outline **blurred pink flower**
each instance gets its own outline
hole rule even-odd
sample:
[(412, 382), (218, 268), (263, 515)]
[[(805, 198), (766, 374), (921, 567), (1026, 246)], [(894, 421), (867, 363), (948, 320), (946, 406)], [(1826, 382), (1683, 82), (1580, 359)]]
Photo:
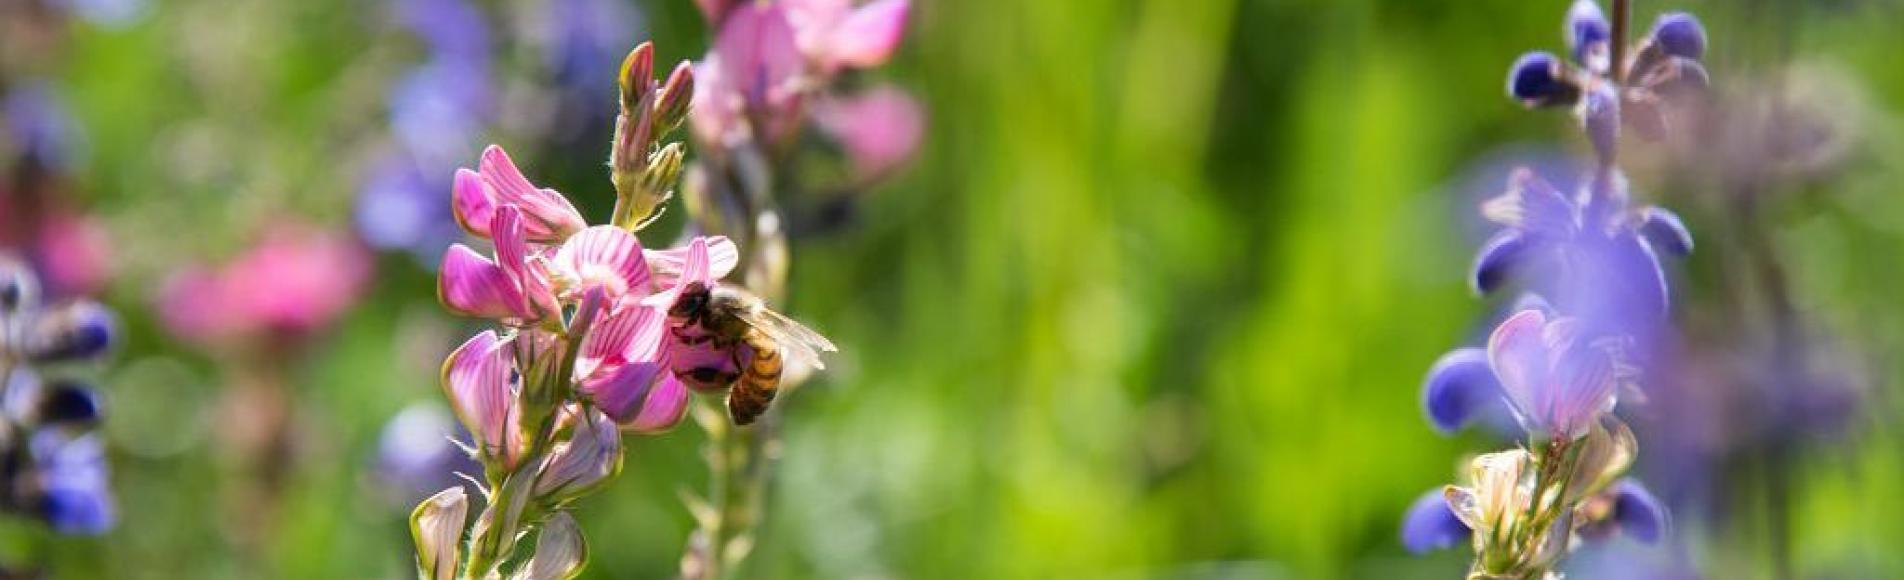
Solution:
[[(875, 67), (889, 59), (902, 34), (909, 9), (909, 0), (880, 0), (856, 7), (848, 0), (784, 0), (777, 2), (745, 2), (727, 9), (710, 52), (695, 68), (696, 92), (692, 113), (694, 135), (703, 142), (721, 144), (753, 136), (778, 141), (790, 135), (800, 125), (799, 110), (804, 94), (825, 86), (840, 69)], [(709, 13), (720, 7), (704, 5), (703, 10)], [(749, 127), (757, 122), (765, 127)]]
[(91, 295), (101, 290), (110, 274), (111, 241), (105, 227), (94, 217), (78, 213), (55, 211), (46, 216), (38, 234), (35, 256), (46, 285), (59, 294), (74, 295)]
[(923, 112), (916, 100), (901, 90), (889, 85), (882, 85), (861, 95), (825, 99), (816, 105), (815, 116), (820, 126), (835, 137), (845, 149), (857, 174), (864, 178), (876, 178), (884, 175), (908, 161), (916, 151), (923, 133), (925, 121)]
[(271, 227), (259, 243), (222, 268), (193, 267), (182, 271), (166, 283), (158, 298), (163, 323), (177, 335), (207, 343), (237, 339), (262, 334), (301, 336), (329, 325), (354, 303), (370, 274), (370, 253), (358, 242), (345, 235), (294, 224), (281, 224)]

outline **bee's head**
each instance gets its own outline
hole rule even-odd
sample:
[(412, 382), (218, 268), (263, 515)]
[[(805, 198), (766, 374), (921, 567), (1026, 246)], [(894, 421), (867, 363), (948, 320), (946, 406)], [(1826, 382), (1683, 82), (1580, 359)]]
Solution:
[(668, 311), (669, 319), (675, 322), (687, 322), (699, 319), (707, 307), (710, 295), (708, 288), (701, 282), (692, 282), (685, 287)]

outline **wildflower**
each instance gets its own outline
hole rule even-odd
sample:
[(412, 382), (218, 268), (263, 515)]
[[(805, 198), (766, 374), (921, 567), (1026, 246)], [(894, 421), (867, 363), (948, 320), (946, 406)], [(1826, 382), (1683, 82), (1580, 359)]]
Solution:
[(473, 475), (482, 473), (481, 466), (452, 441), (470, 439), (469, 432), (459, 428), (457, 419), (440, 404), (433, 402), (420, 402), (407, 405), (384, 425), (378, 440), (375, 470), (380, 489), (390, 500), (408, 506), (447, 486), (460, 485), (464, 482), (457, 474)]
[(341, 316), (354, 302), (369, 278), (369, 255), (359, 243), (346, 236), (298, 224), (282, 223), (270, 227), (263, 240), (221, 268), (193, 267), (174, 274), (160, 290), (158, 301), (163, 323), (176, 334), (206, 343), (227, 343), (250, 337), (300, 337), (324, 328)]
[(525, 239), (521, 211), (514, 205), (503, 205), (491, 214), (491, 225), (485, 230), (494, 235), (495, 260), (489, 260), (463, 244), (454, 244), (443, 259), (438, 278), (438, 295), (442, 303), (451, 310), (465, 315), (511, 321), (526, 325), (558, 313), (555, 291), (548, 273), (530, 259), (532, 251)]
[(514, 369), (513, 341), (500, 337), (493, 331), (486, 330), (468, 340), (448, 357), (442, 370), (441, 383), (463, 425), (472, 435), (478, 456), (487, 462), (492, 459), (507, 467), (514, 467), (523, 452), (522, 411), (518, 397), (520, 373)]
[(1514, 315), (1497, 328), (1488, 341), (1489, 363), (1517, 416), (1530, 432), (1543, 432), (1567, 439), (1582, 437), (1600, 414), (1612, 407), (1618, 387), (1630, 372), (1617, 361), (1615, 351), (1607, 346), (1581, 342), (1575, 319), (1562, 318), (1549, 321), (1541, 311), (1529, 310)]
[(540, 243), (558, 242), (581, 230), (586, 224), (581, 215), (567, 199), (555, 190), (535, 187), (527, 180), (509, 157), (499, 146), (491, 145), (483, 153), (479, 171), (458, 168), (454, 178), (452, 210), (459, 224), (472, 234), (486, 238), (494, 237), (491, 227), (496, 212), (504, 205), (514, 205), (521, 211), (526, 240)]
[(700, 80), (694, 100), (693, 129), (701, 142), (725, 145), (741, 139), (754, 138), (780, 143), (799, 125), (798, 110), (807, 92), (822, 86), (842, 69), (877, 67), (889, 59), (901, 35), (909, 8), (908, 0), (878, 0), (855, 8), (846, 0), (782, 0), (775, 2), (742, 2), (724, 11), (712, 50), (696, 67), (695, 74)]

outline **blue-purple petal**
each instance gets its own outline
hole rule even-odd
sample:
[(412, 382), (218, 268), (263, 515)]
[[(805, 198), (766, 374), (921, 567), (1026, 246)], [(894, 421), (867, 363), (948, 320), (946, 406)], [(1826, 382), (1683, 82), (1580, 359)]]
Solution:
[(1505, 283), (1518, 263), (1523, 259), (1530, 244), (1525, 236), (1517, 230), (1503, 230), (1490, 237), (1476, 254), (1470, 270), (1470, 286), (1475, 292), (1483, 294), (1491, 293)]
[(1639, 483), (1631, 479), (1623, 479), (1617, 485), (1613, 518), (1622, 533), (1639, 541), (1650, 544), (1655, 543), (1664, 535), (1670, 526), (1669, 516), (1663, 504)]
[(1682, 12), (1672, 12), (1661, 15), (1656, 21), (1651, 34), (1653, 39), (1665, 54), (1690, 59), (1701, 59), (1706, 49), (1706, 33), (1700, 21), (1693, 15)]
[(1501, 399), (1501, 387), (1490, 367), (1485, 350), (1478, 348), (1462, 348), (1443, 355), (1431, 368), (1423, 384), (1423, 404), (1425, 412), (1436, 429), (1444, 433), (1451, 433), (1465, 426), (1477, 418), (1486, 407)]
[(1567, 42), (1577, 63), (1588, 64), (1588, 58), (1591, 51), (1608, 43), (1611, 36), (1611, 27), (1604, 13), (1598, 4), (1592, 0), (1577, 0), (1567, 14)]
[(1434, 489), (1424, 494), (1413, 503), (1404, 516), (1401, 528), (1401, 539), (1405, 549), (1417, 554), (1450, 547), (1467, 540), (1472, 532), (1456, 516), (1449, 507), (1440, 489)]
[(1693, 237), (1679, 216), (1674, 212), (1658, 207), (1647, 207), (1642, 209), (1638, 231), (1653, 248), (1675, 256), (1684, 256), (1690, 254), (1694, 247)]

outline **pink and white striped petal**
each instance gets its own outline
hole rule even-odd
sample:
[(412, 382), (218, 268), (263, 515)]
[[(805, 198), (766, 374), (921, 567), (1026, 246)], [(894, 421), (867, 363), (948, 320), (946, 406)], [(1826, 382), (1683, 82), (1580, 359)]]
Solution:
[[(663, 250), (644, 250), (644, 254), (652, 269), (655, 285), (664, 289), (673, 287), (677, 282), (688, 261), (689, 245)], [(739, 260), (739, 250), (732, 240), (724, 236), (705, 236), (698, 238), (705, 241), (708, 260), (709, 279), (714, 280), (724, 279), (736, 268)]]
[(530, 249), (527, 242), (519, 208), (512, 204), (505, 204), (498, 209), (492, 222), (491, 231), (494, 236), (496, 259), (499, 266), (517, 286), (524, 301), (517, 307), (519, 312), (530, 313), (524, 320), (534, 321), (558, 312), (558, 305), (546, 274), (529, 263)]
[(510, 380), (513, 355), (511, 342), (500, 338), (493, 330), (487, 330), (469, 339), (447, 358), (441, 372), (441, 383), (458, 417), (470, 432), (485, 455), (503, 460), (506, 465), (514, 466), (521, 452), (520, 412)]
[(576, 361), (575, 376), (586, 382), (613, 371), (615, 367), (629, 363), (652, 362), (658, 357), (666, 325), (665, 314), (659, 310), (625, 301), (621, 306), (595, 325), (583, 339)]
[(606, 224), (587, 228), (569, 238), (556, 254), (555, 262), (575, 286), (566, 291), (579, 293), (591, 288), (602, 288), (611, 304), (625, 296), (644, 297), (651, 287), (649, 270), (640, 245), (634, 235), (623, 229)]
[(516, 204), (524, 213), (527, 235), (532, 240), (545, 243), (561, 241), (586, 226), (585, 220), (571, 203), (556, 190), (535, 187), (528, 181), (501, 147), (492, 145), (485, 149), (480, 162), (479, 172), (491, 201), (497, 204)]
[(452, 212), (457, 222), (465, 231), (480, 237), (487, 238), (491, 236), (490, 228), (498, 206), (483, 184), (482, 178), (477, 172), (464, 168), (458, 168), (454, 175), (452, 190)]

